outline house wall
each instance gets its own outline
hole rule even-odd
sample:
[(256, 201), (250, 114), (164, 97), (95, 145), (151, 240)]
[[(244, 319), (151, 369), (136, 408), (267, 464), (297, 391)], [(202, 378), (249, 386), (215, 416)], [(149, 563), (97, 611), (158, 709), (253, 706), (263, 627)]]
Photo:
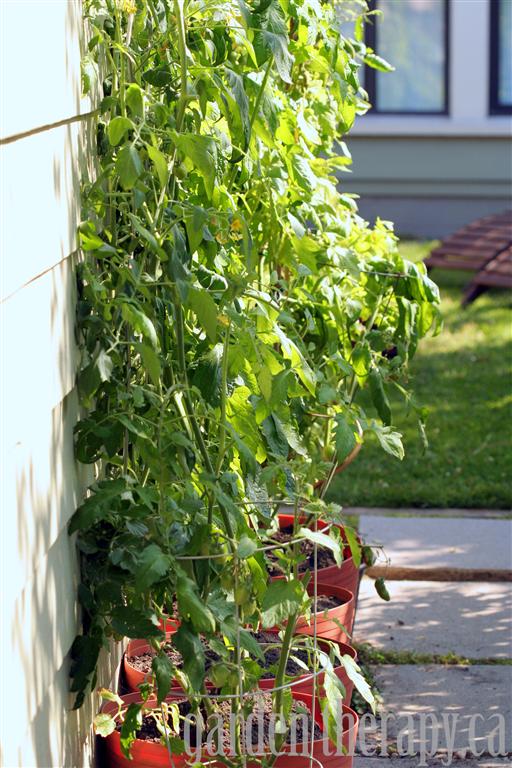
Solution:
[(348, 141), (353, 158), (352, 174), (342, 175), (341, 184), (345, 190), (361, 194), (360, 211), (372, 221), (377, 215), (395, 221), (399, 233), (427, 237), (440, 237), (478, 217), (510, 207), (512, 194), (512, 148), (510, 140), (512, 124), (509, 116), (489, 116), (489, 0), (450, 0), (451, 27), (450, 32), (450, 107), (448, 116), (424, 116), (368, 115), (359, 119)]
[[(0, 418), (2, 430), (0, 538), (1, 576), (1, 719), (0, 764), (8, 768), (75, 768), (92, 764), (91, 719), (98, 702), (92, 696), (80, 712), (71, 712), (72, 698), (69, 693), (69, 650), (79, 626), (76, 598), (78, 561), (74, 543), (67, 535), (67, 523), (82, 496), (87, 478), (73, 460), (73, 428), (79, 411), (74, 383), (78, 358), (74, 335), (75, 294), (74, 267), (79, 206), (79, 166), (91, 119), (83, 117), (92, 107), (80, 98), (80, 40), (82, 32), (81, 9), (78, 0), (20, 0), (0, 4), (1, 108), (0, 140), (1, 186), (1, 316), (2, 382)], [(111, 683), (116, 653), (102, 664), (102, 683)]]

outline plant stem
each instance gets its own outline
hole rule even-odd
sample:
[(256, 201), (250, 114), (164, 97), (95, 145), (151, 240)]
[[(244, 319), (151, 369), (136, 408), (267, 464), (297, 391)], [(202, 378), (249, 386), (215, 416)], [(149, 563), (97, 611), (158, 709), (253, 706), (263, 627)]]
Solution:
[(221, 391), (220, 408), (221, 412), (219, 434), (219, 445), (217, 462), (216, 467), (216, 475), (219, 476), (224, 457), (226, 437), (226, 411), (228, 363), (231, 322), (227, 328), (223, 346), (223, 353), (221, 375)]
[[(184, 401), (188, 419), (204, 464), (206, 471), (213, 477), (215, 473), (214, 468), (204, 441), (200, 427), (196, 418), (188, 384), (187, 370), (185, 353), (184, 332), (183, 309), (181, 301), (175, 288), (174, 291), (175, 324), (178, 362), (182, 378)], [(219, 501), (219, 506), (228, 535), (230, 539), (234, 539), (234, 531), (228, 514)]]
[(178, 47), (180, 59), (181, 74), (180, 95), (177, 108), (176, 119), (176, 128), (178, 132), (181, 132), (185, 111), (188, 95), (187, 78), (188, 74), (187, 69), (187, 54), (186, 35), (183, 8), (183, 0), (174, 0), (174, 11), (177, 23), (178, 43)]

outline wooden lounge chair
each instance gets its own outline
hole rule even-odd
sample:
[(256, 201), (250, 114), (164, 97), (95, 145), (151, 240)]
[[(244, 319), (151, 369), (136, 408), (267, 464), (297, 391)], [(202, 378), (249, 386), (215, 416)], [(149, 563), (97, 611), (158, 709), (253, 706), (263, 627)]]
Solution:
[(496, 287), (508, 289), (512, 289), (512, 246), (509, 246), (488, 262), (487, 262), (475, 276), (466, 289), (462, 303), (465, 306), (473, 301), (489, 287)]
[(455, 269), (477, 271), (512, 245), (512, 209), (507, 211), (480, 219), (460, 229), (443, 240), (441, 244), (433, 250), (425, 263), (428, 269), (435, 267), (446, 269)]

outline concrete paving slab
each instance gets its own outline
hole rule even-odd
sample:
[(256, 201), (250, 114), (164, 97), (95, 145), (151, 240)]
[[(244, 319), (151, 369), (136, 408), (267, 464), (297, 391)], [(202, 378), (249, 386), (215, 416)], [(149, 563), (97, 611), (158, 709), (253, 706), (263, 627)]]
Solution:
[[(418, 768), (418, 757), (406, 758), (373, 758), (356, 755), (354, 758), (353, 768)], [(461, 759), (455, 758), (452, 762), (452, 768), (505, 768), (512, 766), (512, 759), (508, 758), (479, 758)], [(447, 768), (446, 757), (442, 757), (429, 760), (423, 763), (424, 768)]]
[[(512, 520), (470, 519), (463, 520), (449, 518), (445, 519), (420, 517), (408, 518), (390, 518), (375, 516), (367, 516), (360, 520), (359, 529), (365, 542), (383, 545), (385, 555), (391, 560), (390, 565), (394, 567), (429, 568), (496, 569), (508, 570), (512, 568)], [(379, 562), (383, 559), (381, 554)]]
[(512, 755), (512, 666), (489, 666), (485, 665), (444, 667), (439, 665), (375, 666), (372, 671), (383, 701), (379, 709), (380, 723), (373, 723), (370, 716), (363, 716), (360, 725), (359, 751), (365, 756), (388, 754), (392, 750), (403, 756), (419, 753), (431, 758), (450, 753), (455, 757), (485, 756), (490, 763), (489, 756)]
[(366, 642), (383, 649), (438, 654), (455, 653), (466, 658), (512, 658), (512, 589), (510, 584), (467, 582), (421, 582), (417, 581), (401, 582), (388, 581), (387, 586), (392, 600), (386, 603), (376, 594), (373, 581), (365, 576), (361, 582), (354, 634), (354, 638), (358, 643)]

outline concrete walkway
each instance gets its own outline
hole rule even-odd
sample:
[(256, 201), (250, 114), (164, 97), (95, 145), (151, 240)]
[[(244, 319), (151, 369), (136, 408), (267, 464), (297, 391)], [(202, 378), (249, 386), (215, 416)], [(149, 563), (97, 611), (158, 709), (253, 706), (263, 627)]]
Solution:
[(371, 571), (373, 577), (387, 573), (391, 603), (384, 603), (376, 594), (372, 577), (365, 576), (361, 584), (354, 636), (355, 643), (369, 645), (370, 671), (381, 698), (378, 721), (362, 718), (355, 768), (436, 768), (453, 764), (454, 768), (500, 768), (512, 765), (512, 540), (512, 520), (505, 514), (464, 515), (464, 510), (448, 511), (407, 510), (415, 516), (397, 516), (398, 510), (351, 510), (344, 511), (359, 514), (359, 530), (365, 542), (382, 546), (377, 570)]

